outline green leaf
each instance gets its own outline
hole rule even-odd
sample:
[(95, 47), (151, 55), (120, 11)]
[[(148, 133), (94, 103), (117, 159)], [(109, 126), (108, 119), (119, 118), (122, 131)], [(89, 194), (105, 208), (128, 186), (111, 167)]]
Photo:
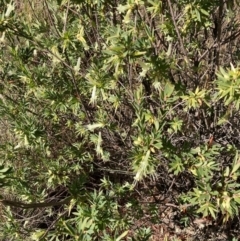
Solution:
[(172, 84), (168, 82), (169, 83), (166, 83), (164, 90), (164, 97), (165, 99), (170, 97), (171, 96), (173, 92), (175, 87), (174, 88), (174, 84), (173, 86)]
[(97, 155), (99, 156), (103, 156), (103, 150), (101, 146), (102, 145), (102, 141), (101, 132), (99, 132), (98, 137), (97, 145), (96, 150)]
[(196, 16), (198, 21), (201, 22), (201, 17), (199, 12), (196, 8), (195, 10)]
[(90, 124), (85, 127), (90, 131), (93, 131), (97, 128), (101, 128), (105, 126), (105, 124), (101, 123), (97, 123), (93, 124)]
[(229, 167), (226, 167), (224, 174), (225, 177), (228, 177), (229, 175), (230, 170)]
[(77, 61), (76, 67), (75, 65), (74, 68), (75, 73), (76, 75), (79, 71), (80, 70), (81, 58), (79, 57)]
[(214, 219), (216, 219), (216, 215), (217, 209), (212, 206), (209, 206), (209, 210), (211, 215)]
[(233, 174), (239, 169), (240, 165), (240, 159), (238, 162), (234, 164), (231, 172), (231, 176)]
[(209, 13), (205, 10), (201, 8), (200, 11), (202, 13), (206, 16), (209, 16)]
[(135, 57), (139, 57), (145, 55), (146, 53), (146, 51), (138, 51), (134, 52), (133, 56)]
[(132, 11), (132, 9), (128, 9), (128, 10), (124, 18), (123, 22), (126, 24), (130, 22), (130, 18)]
[(123, 13), (131, 8), (131, 5), (129, 4), (125, 5), (119, 4), (117, 8), (117, 10), (119, 13)]
[(157, 132), (159, 129), (159, 121), (155, 119), (154, 122), (155, 128)]
[(44, 235), (45, 231), (37, 230), (39, 231), (35, 231), (31, 236), (31, 239), (35, 241), (38, 241), (42, 239), (40, 238)]
[(15, 8), (14, 3), (12, 4), (8, 3), (10, 4), (7, 4), (7, 10), (5, 14), (5, 17), (9, 17), (11, 13)]
[(234, 196), (234, 201), (236, 201), (239, 205), (240, 203), (240, 196), (239, 195), (235, 197)]
[(142, 157), (142, 159), (139, 164), (137, 171), (137, 172), (134, 179), (137, 181), (140, 181), (143, 177), (145, 175), (148, 173), (148, 168), (149, 162), (148, 164), (150, 154), (151, 152), (149, 149), (146, 154)]
[(117, 238), (116, 237), (116, 241), (121, 241), (121, 239), (125, 237), (128, 233), (129, 231), (128, 230), (124, 232)]
[(67, 231), (68, 231), (70, 235), (74, 236), (75, 234), (75, 230), (72, 225), (71, 225), (68, 223), (64, 221), (63, 220), (63, 225)]

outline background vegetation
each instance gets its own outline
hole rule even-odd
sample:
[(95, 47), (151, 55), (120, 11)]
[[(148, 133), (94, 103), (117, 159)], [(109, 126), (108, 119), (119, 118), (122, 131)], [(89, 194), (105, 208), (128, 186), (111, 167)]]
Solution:
[(71, 0), (16, 1), (1, 0), (0, 5), (0, 111), (1, 118), (0, 157), (0, 183), (1, 187), (0, 206), (0, 240), (115, 240), (195, 240), (204, 234), (203, 240), (210, 240), (212, 232), (217, 240), (238, 240), (239, 216), (240, 192), (239, 188), (240, 164), (239, 112), (240, 100), (239, 38), (240, 34), (239, 3), (233, 0), (176, 0), (161, 1), (157, 0), (115, 0)]

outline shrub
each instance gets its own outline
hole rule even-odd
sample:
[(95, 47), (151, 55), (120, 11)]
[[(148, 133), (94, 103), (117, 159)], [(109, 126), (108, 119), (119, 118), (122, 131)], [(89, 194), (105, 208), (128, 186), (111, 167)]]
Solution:
[(0, 109), (2, 134), (0, 152), (2, 162), (0, 168), (0, 183), (2, 187), (2, 217), (5, 221), (0, 227), (2, 238), (39, 240), (120, 240), (127, 237), (132, 240), (148, 240), (151, 235), (150, 228), (143, 228), (136, 233), (132, 226), (145, 215), (147, 207), (141, 204), (142, 195), (153, 195), (158, 206), (156, 196), (149, 190), (142, 193), (143, 182), (149, 187), (154, 183), (159, 192), (165, 191), (170, 197), (177, 192), (177, 198), (170, 201), (172, 206), (191, 215), (210, 216), (214, 220), (227, 222), (237, 215), (240, 201), (239, 184), (239, 140), (238, 136), (239, 102), (238, 32), (239, 26), (237, 19), (238, 4), (233, 2), (226, 4), (222, 1), (128, 1), (59, 1), (26, 2), (4, 0), (0, 5), (1, 55), (0, 74), (1, 78)]

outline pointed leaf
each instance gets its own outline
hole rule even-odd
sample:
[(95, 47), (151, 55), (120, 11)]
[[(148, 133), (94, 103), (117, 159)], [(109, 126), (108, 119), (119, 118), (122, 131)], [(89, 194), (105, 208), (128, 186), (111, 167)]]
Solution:
[(115, 240), (117, 241), (121, 241), (121, 239), (125, 237), (128, 233), (129, 231), (128, 230), (124, 232)]

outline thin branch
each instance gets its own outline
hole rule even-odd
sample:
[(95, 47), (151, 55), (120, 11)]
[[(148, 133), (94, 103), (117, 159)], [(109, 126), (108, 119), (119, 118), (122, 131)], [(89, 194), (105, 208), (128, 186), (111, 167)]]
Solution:
[(42, 241), (40, 240), (44, 240), (44, 239), (47, 235), (49, 231), (49, 229), (50, 231), (52, 227), (69, 211), (67, 208), (62, 214), (60, 214), (56, 220), (53, 220), (55, 221), (51, 223), (51, 224), (40, 238), (39, 240)]
[(69, 0), (67, 4), (66, 16), (64, 21), (63, 34), (63, 36), (66, 31), (67, 25), (67, 23), (68, 15), (70, 2)]
[[(91, 123), (91, 119), (87, 111), (87, 109), (81, 98), (81, 96), (77, 86), (76, 80), (73, 69), (71, 68), (70, 67), (70, 71), (72, 79), (71, 81), (75, 89), (78, 99), (80, 102), (82, 106), (83, 110), (84, 111), (89, 122), (90, 123)], [(64, 52), (68, 65), (70, 66), (70, 60), (68, 56), (67, 51)]]
[(19, 202), (11, 200), (4, 199), (0, 200), (1, 203), (5, 206), (16, 207), (25, 209), (34, 208), (42, 208), (49, 207), (58, 206), (62, 205), (67, 204), (72, 200), (72, 197), (70, 196), (61, 201), (55, 201), (39, 203), (27, 203)]
[(228, 37), (224, 40), (223, 39), (222, 45), (226, 44), (231, 41), (235, 40), (236, 38), (240, 36), (240, 30), (237, 31)]
[(51, 24), (55, 30), (58, 36), (61, 37), (61, 35), (58, 30), (56, 26), (56, 24), (54, 24), (50, 11), (49, 6), (48, 8), (48, 4), (46, 0), (44, 0), (44, 4), (45, 3), (48, 14), (49, 19)]
[(32, 4), (30, 0), (27, 0), (29, 5), (36, 20), (38, 20), (38, 18), (36, 14), (34, 9), (33, 8)]
[(200, 62), (206, 55), (208, 52), (209, 54), (209, 51), (218, 46), (215, 40), (208, 49), (207, 47), (207, 50), (200, 56), (198, 61)]
[(223, 20), (222, 19), (223, 11), (224, 1), (222, 0), (220, 0), (219, 4), (219, 8), (217, 22), (217, 40), (218, 46), (216, 56), (216, 65), (217, 69), (219, 68), (220, 60), (221, 43), (222, 27)]
[(187, 52), (183, 44), (183, 41), (179, 32), (179, 29), (178, 28), (175, 20), (173, 11), (171, 1), (169, 0), (167, 0), (169, 6), (170, 12), (172, 19), (175, 29), (176, 32), (178, 37), (179, 42), (181, 46), (183, 52), (185, 56), (186, 58), (187, 56)]

